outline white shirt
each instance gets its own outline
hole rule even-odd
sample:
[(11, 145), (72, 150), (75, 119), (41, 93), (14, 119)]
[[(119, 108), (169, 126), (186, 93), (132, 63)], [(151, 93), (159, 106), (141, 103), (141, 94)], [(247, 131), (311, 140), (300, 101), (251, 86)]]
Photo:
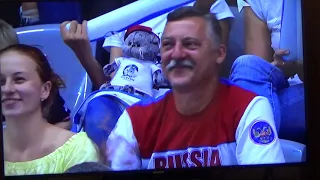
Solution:
[(153, 97), (153, 73), (158, 70), (162, 70), (156, 65), (151, 61), (141, 60), (136, 59), (134, 58), (120, 57), (115, 59), (115, 63), (118, 65), (118, 69), (110, 83), (111, 85), (118, 86), (123, 86), (128, 85), (133, 87), (136, 89)]
[[(227, 4), (224, 0), (217, 0), (212, 6), (210, 10), (212, 13), (216, 14), (217, 19), (219, 20), (227, 18), (232, 18), (234, 17)], [(141, 25), (147, 26), (151, 28), (152, 28), (153, 32), (157, 34), (160, 38), (161, 36), (165, 26), (168, 13), (166, 13), (143, 23)], [(106, 50), (110, 52), (110, 48), (113, 47), (122, 47), (124, 43), (124, 38), (125, 30), (121, 32), (106, 38), (104, 42), (103, 46)], [(186, 5), (187, 6), (193, 6), (194, 2)]]
[[(276, 131), (272, 108), (267, 98), (259, 96), (256, 96), (248, 105), (236, 129), (235, 138), (235, 142), (228, 142), (222, 143), (216, 147), (202, 147), (200, 151), (210, 151), (209, 154), (212, 154), (212, 157), (208, 159), (199, 159), (201, 162), (212, 161), (213, 153), (214, 152), (218, 151), (219, 157), (215, 157), (220, 160), (221, 166), (238, 165), (271, 164), (278, 163), (284, 163), (285, 161), (284, 157)], [(170, 151), (153, 153), (150, 159), (140, 159), (139, 152), (138, 143), (134, 133), (132, 122), (127, 111), (125, 111), (120, 117), (114, 129), (110, 135), (107, 144), (110, 149), (108, 158), (111, 162), (111, 168), (115, 170), (153, 169), (155, 164), (154, 159), (168, 157), (172, 157), (180, 152), (174, 151)], [(251, 133), (256, 125), (261, 122), (266, 123), (272, 130), (274, 136), (274, 140), (267, 144), (260, 144), (256, 143), (251, 139), (252, 135)], [(189, 147), (187, 150), (189, 155), (185, 161), (192, 164), (192, 159), (189, 159), (193, 151), (199, 151), (199, 148)], [(132, 162), (129, 166), (127, 162)], [(154, 114), (155, 118), (158, 114)], [(197, 158), (201, 158), (199, 154)], [(227, 134), (229, 132), (223, 132)]]
[[(274, 50), (278, 50), (280, 47), (280, 40), (281, 24), (282, 14), (283, 4), (283, 0), (246, 0), (246, 3), (242, 0), (238, 0), (239, 11), (240, 9), (240, 12), (243, 6), (250, 6), (253, 11), (258, 18), (267, 24), (269, 31), (270, 29), (271, 35), (271, 45)], [(301, 84), (302, 82), (296, 74), (293, 78), (289, 78), (288, 81), (290, 85), (292, 85)]]

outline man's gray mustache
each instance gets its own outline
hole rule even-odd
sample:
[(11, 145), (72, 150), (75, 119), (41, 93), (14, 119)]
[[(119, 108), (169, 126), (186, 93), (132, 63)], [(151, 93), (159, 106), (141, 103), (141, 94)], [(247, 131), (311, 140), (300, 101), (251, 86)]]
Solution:
[(173, 68), (182, 67), (190, 68), (194, 68), (195, 64), (195, 62), (190, 60), (171, 60), (169, 64), (166, 66), (166, 70), (169, 71), (173, 69)]

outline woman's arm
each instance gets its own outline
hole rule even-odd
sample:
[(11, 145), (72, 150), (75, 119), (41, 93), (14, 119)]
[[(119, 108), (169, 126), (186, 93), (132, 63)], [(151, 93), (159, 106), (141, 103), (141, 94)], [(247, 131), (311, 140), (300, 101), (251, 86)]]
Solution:
[(245, 38), (245, 54), (251, 54), (256, 55), (264, 59), (269, 62), (273, 62), (273, 54), (274, 54), (273, 50), (271, 46), (271, 33), (269, 29), (268, 28), (267, 24), (257, 17), (252, 10), (251, 7), (244, 7), (244, 16)]

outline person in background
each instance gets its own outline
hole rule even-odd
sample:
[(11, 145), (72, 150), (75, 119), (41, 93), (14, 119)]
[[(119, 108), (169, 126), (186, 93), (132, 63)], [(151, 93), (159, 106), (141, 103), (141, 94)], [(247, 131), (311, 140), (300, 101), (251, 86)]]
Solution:
[[(70, 130), (71, 128), (70, 110), (66, 107), (65, 108), (65, 103), (59, 92), (57, 92), (57, 95), (49, 112), (45, 118), (47, 119), (49, 123), (54, 124), (62, 128)], [(0, 50), (1, 50), (11, 45), (18, 44), (19, 44), (18, 36), (17, 35), (15, 30), (9, 24), (4, 21), (0, 19)]]
[(5, 175), (23, 175), (46, 174), (62, 173), (74, 165), (84, 162), (100, 162), (100, 155), (96, 146), (87, 136), (85, 132), (75, 134), (70, 131), (60, 128), (49, 123), (43, 118), (50, 108), (60, 87), (64, 87), (64, 83), (60, 77), (54, 73), (45, 55), (38, 48), (26, 45), (16, 44), (1, 50), (0, 53), (1, 101), (2, 112), (6, 120), (6, 126), (3, 130), (4, 157)]
[(38, 5), (37, 2), (24, 2), (21, 4), (20, 11), (20, 16), (21, 20), (20, 24), (21, 26), (34, 25), (40, 22), (40, 18), (38, 9)]
[[(94, 85), (97, 89), (103, 84), (111, 78), (105, 77), (101, 66), (95, 59), (92, 54), (91, 46), (90, 45), (87, 34), (82, 29), (87, 29), (87, 23), (85, 20), (81, 25), (76, 21), (72, 21), (70, 24), (70, 30), (65, 30), (65, 26), (70, 22), (65, 22), (61, 24), (61, 30), (63, 39), (66, 44), (74, 51), (82, 65), (86, 70)], [(210, 11), (216, 14), (223, 29), (222, 40), (225, 45), (228, 41), (229, 31), (231, 26), (230, 21), (233, 17), (233, 15), (225, 1), (226, 0), (198, 0), (187, 5), (188, 6), (194, 6), (202, 11)], [(110, 59), (109, 63), (113, 62), (115, 58), (122, 56), (122, 46), (124, 42), (124, 31), (120, 33), (110, 37), (106, 38), (103, 47), (109, 51), (110, 51)], [(152, 28), (154, 33), (158, 34), (160, 38), (166, 22), (166, 17), (168, 13), (159, 16), (154, 18), (146, 22), (141, 24)]]
[(20, 8), (21, 26), (25, 26), (43, 24), (59, 24), (66, 20), (71, 19), (75, 19), (79, 21), (83, 20), (82, 19), (81, 14), (81, 7), (80, 2), (57, 2), (53, 1), (51, 2), (23, 2)]
[(236, 84), (246, 89), (253, 91), (258, 94), (267, 97), (272, 105), (277, 129), (279, 133), (279, 138), (305, 143), (305, 137), (306, 133), (305, 124), (305, 108), (304, 95), (303, 74), (303, 62), (299, 60), (294, 62), (287, 62), (283, 61), (282, 57), (290, 53), (290, 49), (280, 49), (280, 38), (283, 0), (247, 0), (244, 4), (242, 11), (244, 11), (245, 35), (245, 55), (241, 56), (235, 60), (231, 70), (230, 79)]
[(109, 166), (115, 170), (158, 169), (202, 167), (237, 165), (270, 164), (285, 162), (283, 154), (275, 127), (272, 110), (268, 99), (234, 85), (227, 81), (219, 79), (219, 72), (226, 55), (226, 48), (222, 41), (222, 30), (218, 21), (213, 14), (199, 11), (193, 7), (182, 7), (168, 14), (167, 20), (161, 40), (161, 55), (163, 72), (172, 86), (172, 90), (156, 100), (144, 100), (127, 108), (118, 120), (117, 124), (110, 135), (106, 144), (106, 158)]

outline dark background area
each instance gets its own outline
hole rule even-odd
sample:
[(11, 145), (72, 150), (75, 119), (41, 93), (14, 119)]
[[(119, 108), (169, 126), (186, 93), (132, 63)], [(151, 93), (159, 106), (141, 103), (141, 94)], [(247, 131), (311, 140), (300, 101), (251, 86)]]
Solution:
[(19, 12), (19, 8), (21, 4), (20, 2), (14, 2), (16, 1), (8, 2), (10, 1), (6, 1), (4, 2), (0, 2), (0, 18), (4, 20), (8, 23), (12, 25), (14, 27), (19, 27), (20, 21)]

